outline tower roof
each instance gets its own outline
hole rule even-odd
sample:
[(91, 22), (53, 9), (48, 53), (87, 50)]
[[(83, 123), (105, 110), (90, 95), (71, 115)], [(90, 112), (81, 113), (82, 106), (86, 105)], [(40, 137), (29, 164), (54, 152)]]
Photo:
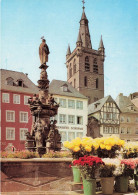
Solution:
[(83, 8), (83, 12), (82, 15), (81, 20), (87, 20), (87, 18), (84, 10)]
[(71, 54), (70, 45), (68, 45), (68, 47), (66, 55), (70, 55)]
[(101, 40), (100, 41), (99, 48), (104, 48), (103, 40), (102, 39), (102, 34), (101, 36)]

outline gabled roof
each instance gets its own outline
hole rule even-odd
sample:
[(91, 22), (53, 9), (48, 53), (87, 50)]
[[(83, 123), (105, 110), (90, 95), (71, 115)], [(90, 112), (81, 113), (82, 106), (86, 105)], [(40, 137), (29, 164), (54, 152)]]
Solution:
[[(73, 86), (72, 88), (72, 85), (65, 81), (57, 80), (52, 80), (52, 82), (50, 84), (49, 89), (49, 93), (57, 95), (59, 95), (73, 97), (85, 99), (87, 99), (87, 97), (78, 92)], [(62, 88), (63, 86), (67, 86), (68, 87), (68, 91), (63, 91)]]
[[(106, 102), (114, 102), (117, 107), (119, 110), (120, 111), (119, 107), (118, 106), (112, 97), (110, 95), (105, 97), (101, 99), (100, 99), (97, 101), (93, 103), (88, 105), (88, 115), (89, 115), (96, 112), (100, 111), (103, 106)], [(97, 108), (96, 106), (97, 104)]]
[[(1, 78), (0, 82), (1, 82), (0, 88), (4, 90), (12, 91), (26, 93), (30, 93), (34, 94), (34, 93), (38, 94), (39, 92), (39, 90), (37, 86), (29, 79), (27, 75), (21, 72), (14, 71), (2, 69), (0, 69), (0, 74)], [(8, 78), (13, 79), (13, 81), (14, 85), (7, 85), (7, 80)], [(17, 81), (23, 81), (23, 87), (16, 85)]]

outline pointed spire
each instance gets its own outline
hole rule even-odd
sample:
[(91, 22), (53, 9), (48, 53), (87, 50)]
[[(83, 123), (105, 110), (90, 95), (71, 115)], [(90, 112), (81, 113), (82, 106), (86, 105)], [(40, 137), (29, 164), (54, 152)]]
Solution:
[(101, 41), (100, 39), (99, 49), (102, 48), (104, 48), (103, 40), (102, 39), (102, 34), (101, 37)]
[(78, 35), (77, 42), (82, 42), (81, 36), (79, 31)]
[(70, 45), (68, 43), (68, 47), (67, 51), (66, 56), (71, 54)]

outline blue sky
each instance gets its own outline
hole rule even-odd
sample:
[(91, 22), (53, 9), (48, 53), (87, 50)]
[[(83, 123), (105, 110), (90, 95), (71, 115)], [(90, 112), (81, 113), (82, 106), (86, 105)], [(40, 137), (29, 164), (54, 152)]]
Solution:
[[(40, 74), (38, 49), (41, 42), (41, 36), (45, 36), (50, 52), (48, 66), (49, 64), (48, 72), (49, 80), (55, 79), (62, 80), (67, 80), (67, 74), (65, 60), (68, 43), (69, 43), (72, 51), (75, 47), (79, 28), (79, 23), (82, 12), (82, 0), (1, 0), (1, 58), (1, 68), (28, 73), (31, 80), (36, 84)], [(85, 0), (85, 12), (89, 22), (89, 27), (93, 49), (98, 49), (101, 34), (102, 33), (106, 56), (104, 69), (105, 79), (105, 96), (110, 94), (114, 99), (120, 93), (124, 93), (125, 96), (138, 90), (138, 81), (136, 76), (138, 72), (137, 67), (138, 62), (137, 58), (138, 44), (137, 45), (138, 30), (137, 26), (138, 22), (138, 17), (137, 13), (138, 7), (138, 0)]]

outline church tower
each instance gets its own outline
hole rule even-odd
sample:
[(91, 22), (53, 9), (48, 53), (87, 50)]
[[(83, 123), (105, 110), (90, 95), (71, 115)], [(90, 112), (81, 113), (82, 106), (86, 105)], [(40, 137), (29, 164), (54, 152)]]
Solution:
[(72, 53), (69, 45), (68, 47), (66, 57), (67, 77), (67, 81), (82, 94), (88, 97), (89, 101), (89, 104), (94, 102), (104, 97), (104, 68), (105, 50), (102, 38), (102, 35), (100, 42), (98, 50), (93, 50), (89, 31), (88, 20), (85, 13), (84, 0), (83, 2), (83, 11), (82, 16), (80, 22), (80, 26), (77, 40), (76, 44), (76, 48), (75, 48)]

